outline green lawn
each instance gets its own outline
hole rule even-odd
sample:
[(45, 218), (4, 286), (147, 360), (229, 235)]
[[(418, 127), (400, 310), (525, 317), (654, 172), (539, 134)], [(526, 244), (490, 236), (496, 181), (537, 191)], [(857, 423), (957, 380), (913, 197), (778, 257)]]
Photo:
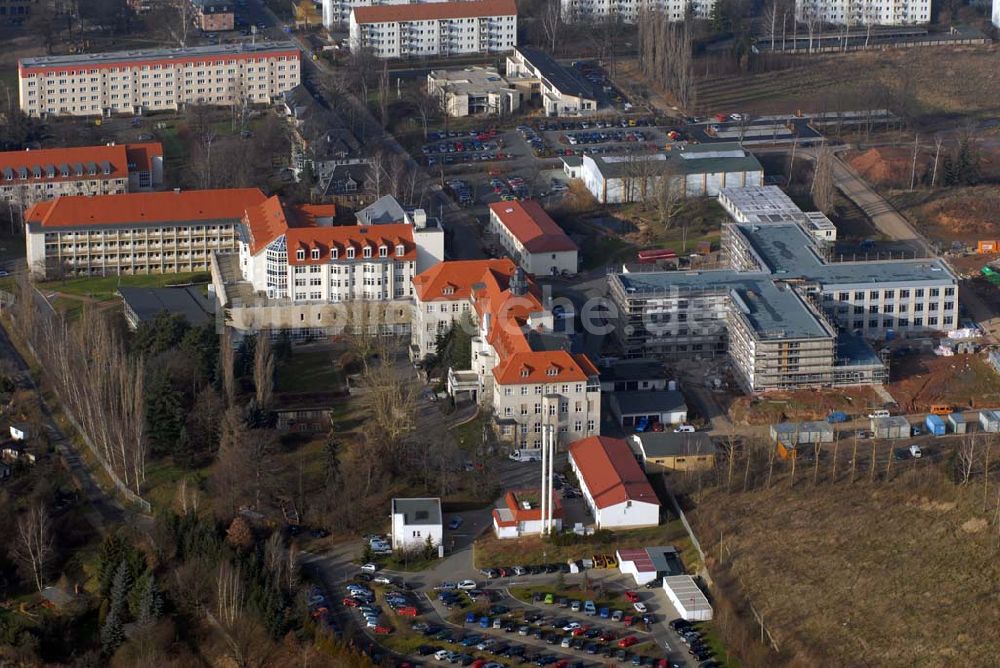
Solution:
[(141, 275), (92, 277), (76, 278), (39, 283), (38, 288), (44, 292), (60, 292), (101, 301), (110, 300), (114, 298), (119, 287), (147, 287), (152, 288), (193, 283), (204, 283), (211, 279), (206, 272), (192, 272), (190, 273), (176, 273)]
[(618, 237), (610, 236), (606, 236), (590, 240), (582, 247), (582, 267), (585, 271), (601, 267), (619, 260), (632, 251), (634, 247)]
[(294, 352), (291, 359), (280, 364), (277, 369), (277, 388), (278, 392), (303, 393), (314, 393), (331, 392), (341, 384), (342, 378), (335, 360), (335, 354), (327, 349), (319, 351), (298, 351)]

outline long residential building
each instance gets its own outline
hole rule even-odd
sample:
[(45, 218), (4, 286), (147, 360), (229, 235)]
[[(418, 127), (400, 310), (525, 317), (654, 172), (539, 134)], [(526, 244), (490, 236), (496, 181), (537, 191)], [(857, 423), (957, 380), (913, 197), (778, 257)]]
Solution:
[(796, 0), (795, 7), (796, 20), (803, 23), (810, 23), (844, 25), (875, 25), (898, 26), (931, 23), (931, 0)]
[(28, 268), (37, 277), (48, 278), (71, 275), (159, 274), (208, 270), (213, 252), (223, 251), (234, 252), (238, 249), (239, 227), (247, 209), (265, 201), (265, 196), (258, 188), (243, 189), (180, 191), (87, 196), (65, 196), (35, 204), (26, 214), (26, 243)]
[(18, 63), (20, 110), (31, 116), (61, 115), (82, 116), (141, 113), (162, 110), (177, 110), (188, 104), (229, 105), (244, 99), (252, 103), (267, 103), (300, 83), (300, 51), (292, 41), (267, 43), (207, 46), (23, 58)]
[(695, 19), (710, 19), (715, 6), (715, 0), (561, 0), (561, 11), (563, 19), (569, 22), (584, 22), (610, 18), (616, 18), (627, 23), (636, 23), (642, 10), (647, 9), (665, 13), (669, 21), (683, 21), (689, 14)]
[(748, 391), (882, 382), (886, 374), (885, 366), (866, 341), (957, 329), (958, 323), (958, 280), (944, 261), (933, 259), (866, 262), (829, 262), (828, 247), (805, 223), (730, 223), (723, 227), (722, 255), (729, 269), (685, 272), (642, 272), (611, 275), (609, 288), (619, 314), (616, 335), (627, 357), (710, 356), (728, 354), (738, 382)]
[(349, 25), (349, 42), (352, 52), (369, 47), (378, 58), (405, 58), (483, 53), (498, 53), (512, 50), (517, 42), (517, 8), (514, 0), (469, 0), (469, 1), (382, 5), (352, 9)]
[(0, 152), (0, 199), (27, 209), (38, 202), (68, 195), (105, 195), (150, 190), (163, 184), (163, 149), (160, 143), (144, 143)]

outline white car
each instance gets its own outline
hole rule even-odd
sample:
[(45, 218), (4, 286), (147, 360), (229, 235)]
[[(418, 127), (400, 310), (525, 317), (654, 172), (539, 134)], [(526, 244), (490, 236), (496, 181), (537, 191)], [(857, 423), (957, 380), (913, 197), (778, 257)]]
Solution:
[(373, 582), (386, 585), (391, 584), (392, 581), (390, 577), (385, 575), (376, 576), (373, 580)]
[(457, 585), (453, 582), (448, 581), (444, 581), (434, 588), (435, 590), (440, 591), (448, 591), (456, 589)]
[(447, 660), (447, 655), (448, 657), (450, 651), (442, 649), (434, 653), (434, 659), (438, 661), (443, 662)]
[(737, 113), (733, 113), (731, 114), (730, 115), (730, 119), (734, 121), (741, 121), (745, 120), (745, 118), (743, 114)]
[(918, 445), (914, 444), (909, 447), (909, 452), (912, 457), (916, 459), (922, 457), (922, 453), (921, 449)]
[(576, 629), (581, 627), (581, 624), (577, 622), (571, 622), (565, 626), (561, 629), (565, 632), (570, 632)]
[(478, 586), (476, 582), (472, 580), (461, 580), (457, 585), (457, 588), (461, 590), (472, 590), (477, 588)]
[(648, 609), (644, 603), (640, 602), (635, 602), (633, 605), (635, 610), (639, 613), (643, 614), (647, 613)]
[(694, 433), (696, 430), (694, 426), (685, 424), (682, 424), (674, 429), (674, 433)]
[(373, 563), (367, 563), (361, 566), (361, 572), (371, 574), (375, 573), (378, 569), (377, 565)]

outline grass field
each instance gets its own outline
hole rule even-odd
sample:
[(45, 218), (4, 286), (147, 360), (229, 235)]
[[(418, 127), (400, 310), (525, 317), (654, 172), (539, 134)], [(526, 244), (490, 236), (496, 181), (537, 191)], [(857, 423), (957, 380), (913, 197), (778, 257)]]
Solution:
[(304, 351), (298, 350), (293, 352), (291, 359), (277, 366), (277, 391), (295, 393), (327, 393), (338, 389), (343, 380), (335, 361), (335, 352), (328, 350), (314, 350)]
[[(985, 498), (981, 463), (969, 486), (954, 485), (944, 463), (900, 471), (891, 481), (866, 482), (789, 486), (787, 477), (778, 478), (772, 488), (727, 494), (717, 490), (708, 491), (689, 515), (709, 557), (713, 577), (730, 597), (735, 591), (745, 595), (761, 615), (782, 653), (767, 665), (974, 666), (994, 665), (1000, 653), (1000, 636), (982, 630), (1000, 628), (1000, 606), (996, 605), (997, 584), (1000, 580), (1000, 552), (997, 541), (997, 493), (992, 485)], [(757, 642), (758, 626), (748, 619), (748, 636)], [(722, 536), (725, 544), (723, 565), (718, 560)]]
[(44, 293), (62, 293), (91, 299), (97, 301), (106, 301), (114, 298), (119, 287), (143, 287), (154, 288), (193, 283), (203, 283), (210, 280), (208, 274), (204, 272), (157, 274), (141, 275), (92, 277), (76, 278), (39, 283), (37, 287)]

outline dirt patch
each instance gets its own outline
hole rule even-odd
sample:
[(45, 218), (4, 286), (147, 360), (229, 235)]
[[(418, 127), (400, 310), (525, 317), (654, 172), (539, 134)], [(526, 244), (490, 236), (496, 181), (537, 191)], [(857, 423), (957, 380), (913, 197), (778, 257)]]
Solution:
[(916, 225), (930, 236), (950, 241), (961, 241), (974, 246), (976, 241), (983, 239), (995, 239), (1000, 237), (1000, 189), (994, 184), (970, 187), (954, 188), (928, 194), (909, 202), (900, 194), (891, 198), (904, 204), (902, 211)]
[(1000, 406), (1000, 375), (979, 355), (957, 355), (950, 357), (926, 355), (910, 355), (894, 358), (890, 368), (891, 381), (887, 388), (902, 410), (909, 412), (928, 411), (933, 404), (949, 404), (957, 408), (974, 408)]
[(852, 152), (846, 156), (847, 162), (868, 182), (877, 186), (904, 187), (909, 185), (912, 169), (912, 151), (894, 147), (871, 148), (863, 152)]
[[(992, 529), (983, 530), (981, 480), (975, 485), (955, 487), (943, 467), (907, 471), (888, 483), (789, 484), (785, 476), (768, 489), (729, 494), (718, 490), (708, 491), (688, 515), (709, 559), (714, 579), (747, 596), (782, 650), (783, 658), (743, 665), (833, 666), (858, 664), (890, 667), (942, 665), (968, 667), (993, 664), (1000, 653), (1000, 637), (978, 633), (973, 629), (1000, 628), (1000, 610), (991, 597), (990, 586), (1000, 580), (1000, 563)], [(925, 512), (913, 506), (914, 493), (938, 505), (949, 505), (948, 512)], [(719, 553), (725, 554), (724, 564), (713, 563)], [(780, 549), (775, 548), (775, 536), (780, 536)]]
[(833, 390), (805, 390), (790, 392), (773, 392), (758, 396), (743, 396), (735, 398), (729, 407), (728, 412), (730, 418), (734, 423), (752, 425), (772, 424), (786, 420), (797, 421), (822, 420), (835, 411), (842, 411), (850, 415), (860, 415), (872, 407), (882, 405), (884, 401), (869, 387), (858, 386)]

